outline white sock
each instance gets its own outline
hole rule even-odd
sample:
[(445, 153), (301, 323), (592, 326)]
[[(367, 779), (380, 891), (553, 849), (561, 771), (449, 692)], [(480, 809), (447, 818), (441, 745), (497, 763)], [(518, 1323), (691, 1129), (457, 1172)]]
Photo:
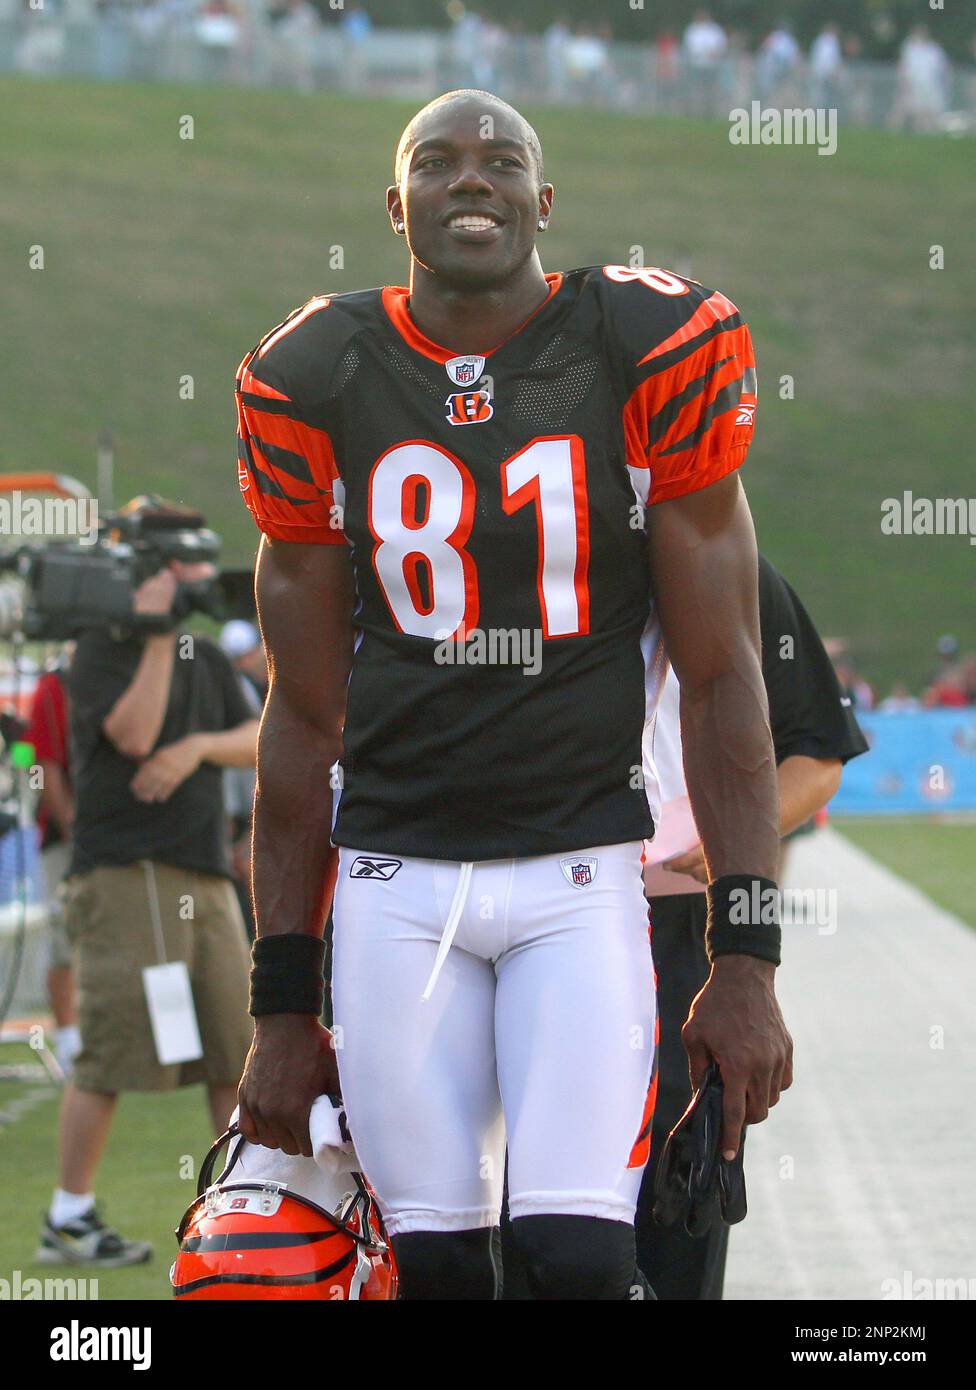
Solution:
[(55, 1035), (55, 1054), (62, 1069), (66, 1074), (70, 1074), (73, 1061), (81, 1049), (81, 1040), (80, 1031), (77, 1025), (69, 1025), (57, 1029)]
[(77, 1194), (56, 1187), (49, 1212), (49, 1218), (53, 1226), (60, 1227), (68, 1224), (86, 1214), (95, 1203), (95, 1193)]

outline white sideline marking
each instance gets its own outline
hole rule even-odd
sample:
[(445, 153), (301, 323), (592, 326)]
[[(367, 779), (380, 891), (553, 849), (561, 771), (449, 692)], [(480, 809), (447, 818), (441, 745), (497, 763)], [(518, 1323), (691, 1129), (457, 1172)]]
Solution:
[[(745, 1160), (750, 1214), (731, 1234), (726, 1296), (733, 1299), (881, 1299), (884, 1280), (968, 1278), (975, 1274), (976, 1193), (971, 1174), (976, 1138), (972, 1099), (972, 1061), (976, 1048), (973, 984), (976, 979), (976, 933), (830, 828), (794, 843), (786, 880), (791, 887), (838, 889), (837, 933), (821, 936), (813, 926), (784, 929), (784, 963), (777, 975), (777, 989), (795, 1045), (795, 1081), (767, 1122), (749, 1131)], [(796, 1171), (792, 1181), (780, 1178), (781, 1156), (792, 1155)], [(944, 1050), (930, 1048), (930, 1028), (944, 1028)]]
[(0, 1137), (4, 1130), (12, 1126), (26, 1114), (59, 1095), (59, 1091), (50, 1084), (40, 1087), (34, 1087), (24, 1092), (19, 1096), (8, 1101), (0, 1107)]

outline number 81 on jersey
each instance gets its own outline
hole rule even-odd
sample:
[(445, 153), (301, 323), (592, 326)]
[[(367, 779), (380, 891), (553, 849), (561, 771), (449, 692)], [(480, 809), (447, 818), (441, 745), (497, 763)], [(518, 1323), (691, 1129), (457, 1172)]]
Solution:
[[(480, 607), (478, 576), (473, 558), (465, 548), (475, 516), (476, 484), (467, 466), (443, 448), (420, 440), (391, 447), (375, 464), (369, 482), (369, 524), (376, 543), (372, 558), (376, 576), (396, 627), (403, 634), (442, 640), (446, 634), (459, 637), (477, 627)], [(577, 435), (536, 438), (501, 464), (502, 509), (510, 516), (531, 503), (535, 509), (537, 534), (536, 585), (543, 638), (583, 635), (589, 631), (589, 529), (583, 440)]]

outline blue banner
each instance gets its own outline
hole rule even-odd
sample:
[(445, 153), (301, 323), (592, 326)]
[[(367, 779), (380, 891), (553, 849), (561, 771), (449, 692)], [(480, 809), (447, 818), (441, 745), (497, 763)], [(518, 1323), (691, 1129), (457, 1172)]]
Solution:
[(892, 713), (858, 713), (858, 721), (871, 747), (868, 752), (845, 765), (841, 788), (829, 807), (831, 815), (913, 814), (976, 810), (976, 707)]

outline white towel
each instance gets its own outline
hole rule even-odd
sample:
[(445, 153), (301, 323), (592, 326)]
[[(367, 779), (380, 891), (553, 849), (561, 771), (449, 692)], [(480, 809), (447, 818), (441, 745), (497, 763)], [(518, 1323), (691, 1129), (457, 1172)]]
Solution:
[[(340, 1124), (341, 1111), (335, 1107), (329, 1097), (321, 1096), (314, 1103), (310, 1112), (309, 1125), (314, 1157), (294, 1156), (240, 1139), (232, 1140), (227, 1156), (239, 1151), (239, 1155), (228, 1178), (229, 1183), (240, 1181), (271, 1181), (287, 1185), (290, 1190), (303, 1196), (329, 1211), (334, 1211), (343, 1186), (338, 1180), (345, 1174), (361, 1170), (352, 1142), (343, 1139)], [(240, 1114), (236, 1108), (230, 1122), (236, 1123)]]

